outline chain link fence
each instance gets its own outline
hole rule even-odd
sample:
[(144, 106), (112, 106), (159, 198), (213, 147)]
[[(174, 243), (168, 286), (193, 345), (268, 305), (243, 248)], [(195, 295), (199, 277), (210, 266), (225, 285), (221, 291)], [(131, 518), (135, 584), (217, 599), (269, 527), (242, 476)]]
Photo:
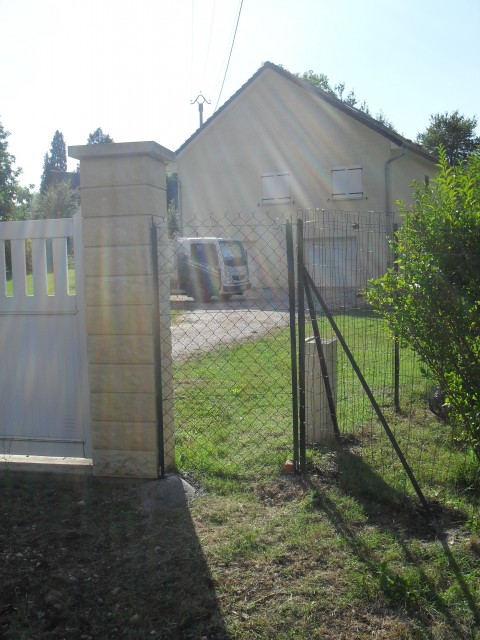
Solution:
[[(206, 225), (183, 220), (182, 237), (192, 239), (171, 242), (171, 323), (174, 379), (172, 400), (174, 408), (176, 465), (180, 471), (230, 488), (236, 483), (277, 474), (292, 454), (292, 413), (288, 295), (286, 291), (287, 271), (284, 222), (267, 217), (262, 224), (254, 223), (252, 216), (223, 216), (224, 223), (221, 227), (212, 216)], [(248, 275), (237, 255), (239, 242), (248, 255)], [(222, 238), (226, 241), (215, 249), (214, 238)]]
[[(465, 452), (453, 446), (449, 426), (441, 417), (440, 406), (435, 416), (435, 385), (417, 356), (409, 349), (400, 347), (387, 330), (386, 323), (369, 305), (366, 296), (369, 280), (379, 277), (395, 264), (389, 243), (394, 229), (392, 214), (382, 212), (308, 211), (299, 212), (304, 232), (304, 263), (327, 306), (357, 365), (368, 385), (400, 449), (423, 492), (430, 498), (437, 498), (446, 492), (465, 461)], [(341, 473), (354, 484), (362, 483), (378, 494), (383, 488), (409, 494), (414, 492), (408, 476), (346, 353), (339, 343), (330, 321), (315, 298), (315, 314), (320, 334), (326, 345), (326, 359), (331, 358), (336, 417), (341, 441), (350, 454)], [(312, 468), (322, 468), (326, 463), (321, 454), (335, 440), (324, 389), (321, 385), (312, 325), (307, 304), (305, 338), (306, 438)]]
[[(170, 397), (164, 399), (174, 407), (176, 465), (180, 471), (231, 491), (237, 483), (277, 476), (295, 453), (298, 425), (292, 405), (292, 357), (296, 360), (298, 345), (292, 343), (285, 219), (266, 216), (260, 224), (249, 214), (210, 216), (206, 223), (183, 219), (182, 237), (195, 239), (220, 238), (241, 243), (248, 256), (248, 279), (251, 287), (240, 293), (222, 293), (216, 261), (224, 260), (220, 251), (196, 253), (194, 262), (205, 262), (209, 265), (208, 286), (198, 281), (189, 287), (179, 273), (178, 243), (170, 242), (171, 324), (174, 374)], [(429, 495), (438, 496), (463, 460), (462, 453), (449, 445), (449, 425), (433, 414), (428, 405), (433, 385), (413, 353), (396, 345), (382, 320), (369, 306), (366, 295), (369, 280), (380, 276), (394, 263), (389, 244), (393, 228), (393, 216), (387, 213), (308, 210), (297, 212), (304, 229), (304, 263), (370, 388), (418, 482)], [(354, 481), (369, 484), (374, 492), (387, 486), (411, 495), (412, 487), (392, 444), (319, 303), (313, 302), (314, 314), (333, 370), (331, 375), (341, 448), (349, 454), (340, 473)], [(321, 379), (309, 308), (306, 304), (304, 332), (294, 329), (305, 349), (305, 441), (308, 470), (326, 474), (331, 462), (330, 452), (338, 450)], [(293, 245), (297, 246), (297, 224), (293, 221)], [(293, 317), (298, 319), (298, 298)]]

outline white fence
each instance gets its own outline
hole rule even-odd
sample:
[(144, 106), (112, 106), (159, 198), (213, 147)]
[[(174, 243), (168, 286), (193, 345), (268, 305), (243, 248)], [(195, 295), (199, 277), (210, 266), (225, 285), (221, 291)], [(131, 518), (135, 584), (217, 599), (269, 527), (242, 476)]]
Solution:
[(88, 418), (88, 389), (82, 267), (81, 217), (79, 212), (71, 219), (2, 222), (0, 228), (0, 455), (28, 454), (34, 455), (90, 457)]

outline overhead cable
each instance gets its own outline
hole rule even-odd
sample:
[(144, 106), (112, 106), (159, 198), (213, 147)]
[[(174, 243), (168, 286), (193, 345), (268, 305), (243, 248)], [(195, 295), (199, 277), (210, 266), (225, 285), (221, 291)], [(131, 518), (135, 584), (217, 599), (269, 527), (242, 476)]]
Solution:
[(234, 45), (241, 13), (243, 5), (243, 0), (240, 0), (240, 4), (237, 19), (234, 33), (232, 42), (228, 59), (225, 72), (220, 91), (215, 107), (214, 112), (216, 112), (222, 93), (224, 86), (229, 66), (231, 58)]

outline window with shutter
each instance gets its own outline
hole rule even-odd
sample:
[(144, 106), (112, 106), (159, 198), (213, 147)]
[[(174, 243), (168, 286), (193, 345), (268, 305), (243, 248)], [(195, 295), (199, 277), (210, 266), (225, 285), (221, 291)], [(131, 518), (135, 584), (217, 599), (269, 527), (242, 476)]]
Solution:
[(262, 204), (275, 204), (288, 203), (291, 201), (290, 190), (290, 174), (286, 172), (279, 172), (275, 173), (262, 174)]
[(358, 165), (352, 166), (332, 167), (332, 195), (333, 199), (360, 199), (364, 197), (363, 193), (362, 178), (362, 167)]

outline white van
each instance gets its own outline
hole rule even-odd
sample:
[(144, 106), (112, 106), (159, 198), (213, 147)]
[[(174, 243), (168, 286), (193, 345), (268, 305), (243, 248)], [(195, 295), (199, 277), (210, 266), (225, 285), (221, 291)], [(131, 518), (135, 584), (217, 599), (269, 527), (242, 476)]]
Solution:
[(213, 296), (226, 301), (233, 295), (240, 295), (247, 291), (251, 288), (248, 265), (248, 257), (241, 241), (232, 239), (213, 237), (177, 237), (174, 241), (174, 247), (177, 281), (179, 292), (192, 297), (197, 301), (209, 301)]

